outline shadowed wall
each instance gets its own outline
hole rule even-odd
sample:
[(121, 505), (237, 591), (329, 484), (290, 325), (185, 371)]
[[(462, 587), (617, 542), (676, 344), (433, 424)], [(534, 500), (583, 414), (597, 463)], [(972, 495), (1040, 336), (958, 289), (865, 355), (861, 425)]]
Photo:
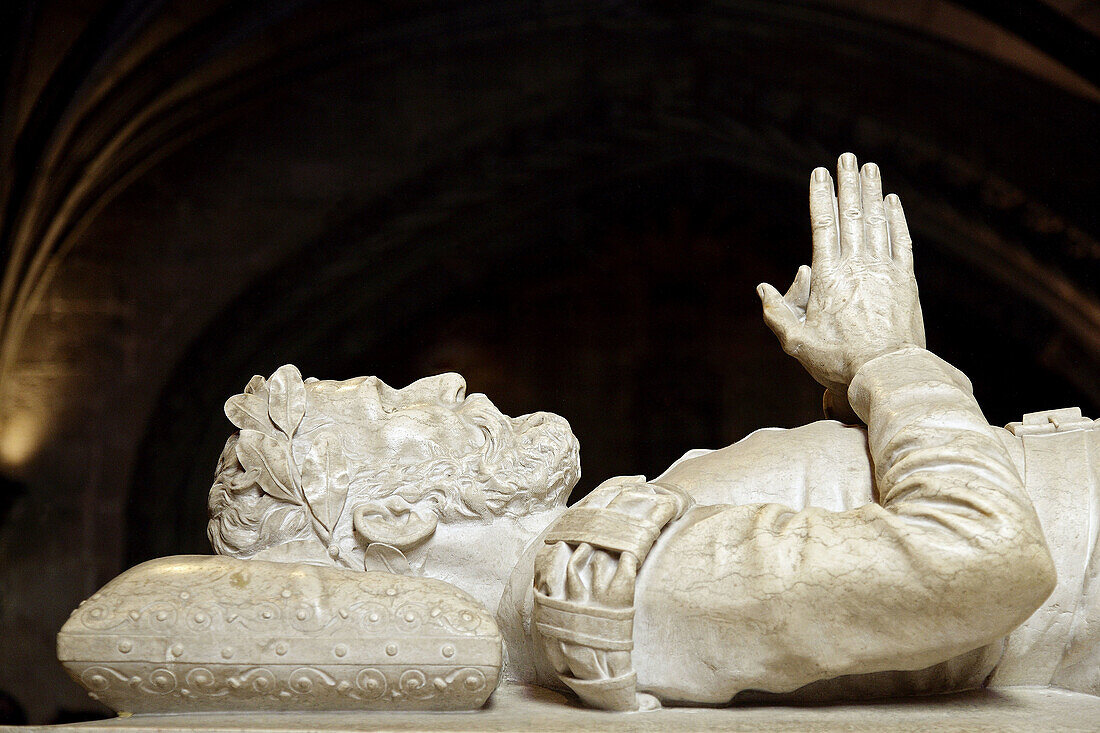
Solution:
[(762, 425), (792, 426), (818, 418), (820, 391), (778, 347), (760, 321), (754, 286), (763, 279), (783, 288), (810, 253), (805, 191), (810, 170), (848, 149), (881, 165), (887, 187), (902, 196), (913, 233), (931, 347), (968, 373), (991, 423), (1002, 424), (1028, 411), (1076, 405), (1100, 417), (1100, 232), (1094, 207), (1098, 94), (1087, 59), (1095, 52), (1095, 18), (1083, 9), (1027, 2), (1029, 25), (973, 2), (900, 4), (792, 2), (640, 3), (354, 3), (284, 2), (42, 2), (8, 7), (7, 81), (0, 134), (3, 176), (0, 240), (6, 263), (0, 302), (0, 457), (13, 499), (0, 504), (0, 635), (0, 683), (39, 720), (92, 705), (53, 661), (53, 636), (73, 606), (125, 567), (157, 555), (205, 551), (205, 501), (217, 454), (230, 430), (220, 405), (252, 376), (293, 361), (308, 377), (341, 378), (374, 373), (396, 386), (436, 371), (457, 370), (509, 415), (547, 408), (568, 417), (582, 444), (582, 493), (612, 474), (657, 472), (690, 447), (719, 447)]

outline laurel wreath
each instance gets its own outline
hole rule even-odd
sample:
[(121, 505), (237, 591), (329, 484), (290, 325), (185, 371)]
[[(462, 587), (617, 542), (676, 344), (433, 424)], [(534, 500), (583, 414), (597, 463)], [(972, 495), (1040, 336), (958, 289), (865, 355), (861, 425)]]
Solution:
[(268, 380), (258, 375), (251, 379), (243, 393), (229, 398), (225, 405), (225, 414), (241, 432), (234, 451), (245, 473), (240, 479), (243, 484), (254, 483), (265, 493), (278, 500), (305, 510), (310, 519), (312, 531), (335, 561), (339, 553), (333, 542), (333, 531), (344, 512), (350, 484), (347, 459), (340, 445), (328, 442), (322, 437), (310, 441), (308, 451), (300, 459), (296, 458), (293, 443), (307, 411), (306, 387), (300, 372), (293, 364), (280, 367)]

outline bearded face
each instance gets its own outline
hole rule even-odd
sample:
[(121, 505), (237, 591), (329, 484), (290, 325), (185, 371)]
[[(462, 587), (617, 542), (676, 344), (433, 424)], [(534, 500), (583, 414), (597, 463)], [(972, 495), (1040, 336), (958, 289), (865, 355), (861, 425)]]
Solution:
[(335, 564), (362, 569), (365, 547), (374, 542), (404, 549), (429, 540), (437, 523), (490, 522), (499, 517), (519, 517), (544, 508), (561, 506), (579, 477), (578, 445), (565, 419), (545, 412), (512, 419), (502, 414), (483, 394), (466, 396), (464, 380), (456, 373), (429, 377), (397, 390), (370, 376), (341, 382), (302, 379), (295, 367), (286, 366), (267, 379), (254, 378), (244, 392), (226, 402), (226, 415), (241, 430), (227, 441), (210, 494), (209, 536), (216, 552), (235, 556)]

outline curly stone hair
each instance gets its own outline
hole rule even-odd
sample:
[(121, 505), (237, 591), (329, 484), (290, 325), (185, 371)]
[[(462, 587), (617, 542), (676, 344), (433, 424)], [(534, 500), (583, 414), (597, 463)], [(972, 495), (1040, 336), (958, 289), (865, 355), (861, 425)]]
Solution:
[[(496, 516), (522, 516), (541, 509), (562, 505), (580, 475), (578, 442), (564, 418), (544, 412), (513, 418), (503, 415), (484, 395), (476, 394), (464, 399), (465, 384), (458, 375), (443, 375), (415, 383), (404, 390), (393, 390), (375, 379), (386, 406), (378, 420), (409, 405), (425, 405), (417, 396), (426, 381), (449, 379), (456, 396), (452, 404), (434, 405), (434, 409), (451, 409), (480, 430), (486, 439), (478, 452), (463, 451), (428, 441), (429, 458), (411, 463), (386, 462), (344, 439), (336, 448), (343, 458), (346, 503), (379, 500), (397, 494), (412, 504), (431, 509), (444, 523)], [(301, 490), (305, 471), (279, 471), (275, 457), (307, 453), (316, 431), (296, 431), (298, 425), (338, 425), (341, 418), (315, 413), (320, 402), (308, 399), (312, 392), (345, 383), (302, 381), (294, 367), (284, 367), (268, 381), (255, 377), (244, 394), (227, 401), (226, 414), (242, 429), (228, 438), (218, 462), (216, 477), (210, 491), (208, 536), (216, 553), (247, 557), (292, 541), (318, 539), (326, 546), (341, 518), (325, 515), (316, 493)], [(292, 395), (300, 389), (299, 412), (293, 427), (281, 416), (282, 428), (253, 419), (261, 409), (238, 410), (247, 401), (282, 400), (270, 414), (286, 415), (286, 393)], [(242, 442), (260, 446), (260, 457)], [(277, 448), (294, 440), (294, 450)], [(263, 437), (253, 427), (269, 431)]]

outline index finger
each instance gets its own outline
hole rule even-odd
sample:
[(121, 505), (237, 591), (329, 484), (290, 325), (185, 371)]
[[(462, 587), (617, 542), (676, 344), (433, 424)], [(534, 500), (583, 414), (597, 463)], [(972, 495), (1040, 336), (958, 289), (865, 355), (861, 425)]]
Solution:
[(809, 202), (813, 249), (812, 266), (827, 265), (835, 261), (839, 256), (839, 242), (836, 218), (836, 202), (831, 175), (825, 167), (818, 167), (812, 172), (809, 189)]
[(630, 552), (623, 552), (620, 556), (616, 572), (606, 591), (605, 601), (614, 606), (629, 606), (633, 604), (638, 561), (636, 556)]
[(587, 543), (581, 543), (574, 551), (566, 566), (566, 580), (565, 585), (566, 597), (571, 600), (585, 601), (589, 599), (591, 590), (586, 580), (584, 571), (594, 551), (593, 547)]
[(544, 545), (537, 553), (535, 562), (534, 587), (545, 595), (552, 597), (559, 597), (564, 595), (565, 581), (565, 568), (572, 554), (567, 544), (563, 542), (558, 542), (552, 545)]

